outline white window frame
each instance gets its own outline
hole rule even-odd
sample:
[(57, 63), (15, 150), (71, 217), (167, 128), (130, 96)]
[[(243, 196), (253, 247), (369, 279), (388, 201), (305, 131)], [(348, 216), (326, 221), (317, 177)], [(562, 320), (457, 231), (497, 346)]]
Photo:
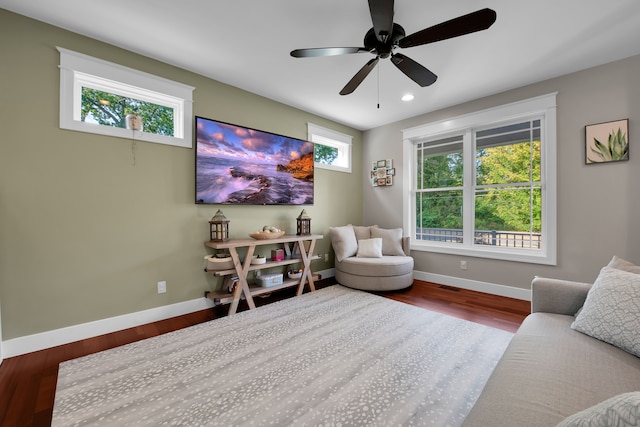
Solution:
[[(57, 46), (60, 56), (60, 128), (78, 131), (157, 143), (189, 148), (193, 146), (192, 130), (193, 112), (193, 87), (66, 49)], [(174, 136), (169, 136), (131, 130), (81, 121), (82, 87), (87, 87), (136, 99), (168, 107), (174, 109)]]
[(351, 173), (352, 169), (352, 136), (319, 126), (311, 123), (307, 123), (308, 131), (308, 140), (315, 144), (320, 144), (338, 149), (338, 158), (334, 161), (338, 164), (314, 163), (315, 168), (325, 169), (342, 172)]
[(464, 233), (469, 236), (473, 229), (474, 220), (473, 199), (475, 180), (474, 160), (475, 156), (474, 145), (470, 133), (479, 129), (521, 119), (526, 121), (534, 117), (542, 119), (541, 141), (542, 223), (542, 249), (516, 249), (473, 244), (473, 239), (464, 239), (463, 244), (431, 241), (418, 241), (411, 239), (411, 250), (433, 252), (550, 265), (557, 265), (557, 151), (556, 92), (545, 95), (449, 119), (423, 125), (403, 130), (403, 164), (404, 168), (403, 183), (403, 228), (412, 236), (416, 236), (416, 196), (415, 185), (417, 177), (417, 165), (415, 144), (430, 139), (438, 139), (457, 134), (465, 134), (463, 153), (465, 163), (463, 192), (465, 200), (463, 212)]

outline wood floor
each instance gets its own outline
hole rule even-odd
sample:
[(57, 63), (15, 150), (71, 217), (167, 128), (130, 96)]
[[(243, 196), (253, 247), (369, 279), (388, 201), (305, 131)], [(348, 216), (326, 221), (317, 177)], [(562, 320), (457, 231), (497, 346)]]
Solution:
[[(31, 426), (48, 426), (51, 422), (58, 370), (58, 366), (61, 362), (211, 320), (226, 315), (229, 306), (220, 306), (214, 308), (101, 336), (7, 359), (0, 366), (0, 425), (24, 427)], [(412, 287), (403, 291), (380, 293), (380, 295), (417, 306), (512, 332), (516, 330), (530, 310), (530, 302), (501, 297), (424, 282), (416, 281)], [(292, 297), (291, 290), (282, 290), (267, 298), (256, 298), (256, 305), (262, 305), (279, 299)], [(330, 286), (334, 282), (325, 280), (318, 287)]]

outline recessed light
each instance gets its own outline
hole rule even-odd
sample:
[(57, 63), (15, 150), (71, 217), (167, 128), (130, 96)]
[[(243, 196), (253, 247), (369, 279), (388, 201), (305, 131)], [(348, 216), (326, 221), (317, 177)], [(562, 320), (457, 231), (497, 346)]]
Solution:
[(406, 94), (402, 96), (401, 100), (406, 102), (411, 101), (414, 99), (414, 95), (412, 94)]

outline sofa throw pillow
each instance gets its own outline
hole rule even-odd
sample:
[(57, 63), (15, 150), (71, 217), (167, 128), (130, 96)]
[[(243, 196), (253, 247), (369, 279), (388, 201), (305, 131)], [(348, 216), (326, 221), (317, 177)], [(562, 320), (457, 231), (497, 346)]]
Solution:
[(382, 238), (382, 254), (390, 256), (405, 256), (402, 246), (402, 238), (403, 232), (402, 228), (391, 229), (371, 228), (371, 238)]
[(371, 238), (371, 234), (370, 230), (371, 228), (375, 228), (379, 227), (376, 225), (372, 225), (374, 226), (353, 226), (353, 227), (355, 234), (357, 240), (363, 240)]
[(640, 426), (640, 392), (636, 391), (622, 394), (611, 398), (568, 417), (556, 426), (558, 427), (609, 427), (613, 426), (622, 427)]
[(583, 306), (572, 323), (571, 328), (590, 336), (613, 345), (636, 356), (640, 357), (640, 315), (640, 275), (608, 267), (604, 267), (588, 293)]
[(356, 256), (364, 258), (382, 258), (382, 238), (372, 238), (370, 239), (358, 240), (358, 248)]
[(640, 267), (630, 262), (618, 257), (614, 255), (613, 257), (607, 266), (610, 267), (629, 272), (637, 274), (640, 274)]
[(348, 257), (356, 255), (358, 246), (352, 224), (347, 226), (335, 227), (329, 227), (329, 233), (331, 241), (336, 257), (339, 262)]

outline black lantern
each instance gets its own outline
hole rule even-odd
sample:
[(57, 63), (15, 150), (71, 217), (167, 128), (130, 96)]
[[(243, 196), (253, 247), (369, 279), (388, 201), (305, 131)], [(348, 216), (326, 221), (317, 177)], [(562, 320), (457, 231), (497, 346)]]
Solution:
[(217, 242), (223, 242), (229, 240), (229, 221), (224, 215), (219, 208), (215, 214), (209, 222), (210, 226), (210, 241)]
[(310, 225), (311, 218), (307, 215), (306, 211), (303, 209), (301, 213), (297, 218), (297, 235), (309, 235), (311, 234)]

